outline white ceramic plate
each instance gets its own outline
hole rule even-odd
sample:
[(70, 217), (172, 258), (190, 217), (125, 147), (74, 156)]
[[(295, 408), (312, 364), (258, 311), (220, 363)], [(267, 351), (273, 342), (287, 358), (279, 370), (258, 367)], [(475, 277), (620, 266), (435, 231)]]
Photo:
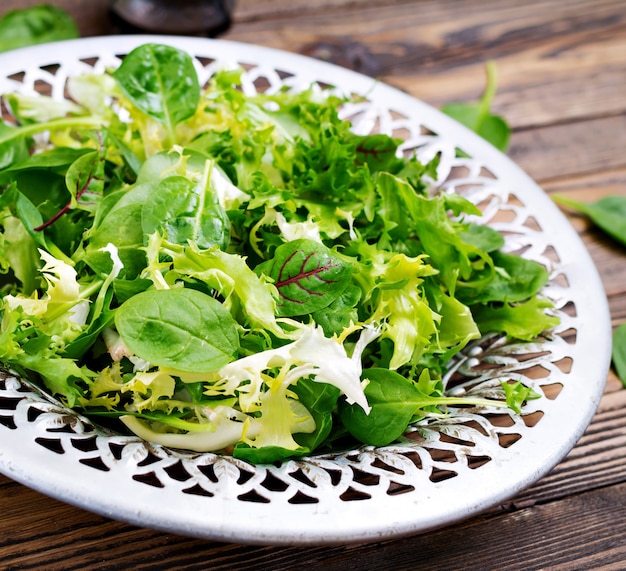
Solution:
[[(259, 543), (300, 544), (364, 541), (417, 533), (461, 520), (508, 499), (547, 473), (575, 444), (590, 421), (601, 396), (610, 360), (610, 322), (604, 290), (587, 252), (565, 218), (541, 189), (507, 158), (471, 132), (429, 106), (397, 90), (356, 73), (320, 61), (262, 47), (217, 40), (146, 36), (126, 36), (83, 39), (29, 48), (0, 55), (0, 93), (43, 91), (62, 98), (67, 76), (119, 66), (119, 57), (144, 42), (166, 43), (186, 50), (193, 56), (202, 82), (220, 65), (245, 65), (245, 91), (307, 87), (311, 82), (343, 92), (367, 95), (364, 101), (343, 110), (359, 134), (377, 130), (405, 138), (404, 149), (415, 149), (423, 161), (440, 154), (440, 187), (462, 193), (481, 206), (484, 221), (505, 232), (508, 249), (545, 264), (552, 276), (544, 294), (553, 301), (562, 323), (544, 339), (530, 344), (508, 344), (497, 337), (472, 345), (452, 365), (452, 371), (466, 379), (460, 388), (487, 395), (498, 378), (521, 379), (543, 396), (527, 405), (522, 415), (477, 413), (457, 409), (449, 417), (422, 422), (404, 442), (380, 448), (366, 447), (350, 452), (256, 467), (230, 457), (174, 451), (126, 436), (105, 432), (14, 376), (0, 377), (0, 471), (19, 482), (71, 504), (141, 526), (223, 541)], [(469, 158), (458, 158), (457, 147), (466, 152)]]

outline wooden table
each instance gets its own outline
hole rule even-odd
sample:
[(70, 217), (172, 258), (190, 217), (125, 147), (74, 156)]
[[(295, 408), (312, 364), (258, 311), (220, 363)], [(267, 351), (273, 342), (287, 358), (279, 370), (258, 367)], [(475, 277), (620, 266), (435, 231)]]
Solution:
[[(484, 63), (494, 59), (499, 73), (499, 88), (493, 108), (514, 127), (509, 155), (548, 192), (558, 192), (587, 201), (612, 193), (626, 194), (626, 1), (622, 0), (367, 0), (238, 0), (231, 28), (223, 38), (275, 47), (324, 59), (377, 77), (434, 105), (478, 98), (484, 86)], [(586, 433), (568, 456), (548, 475), (513, 500), (469, 521), (418, 536), (361, 545), (306, 547), (273, 547), (232, 545), (176, 536), (120, 523), (56, 501), (0, 476), (0, 569), (293, 569), (298, 568), (363, 569), (625, 569), (626, 559), (626, 391), (611, 372), (598, 412)], [(581, 217), (570, 215), (570, 220), (586, 244), (598, 268), (608, 296), (614, 327), (626, 319), (626, 249), (606, 238)], [(68, 9), (77, 19), (83, 35), (110, 33), (106, 0), (74, 1), (52, 2)], [(14, 7), (38, 3), (21, 0), (4, 0), (0, 13)]]

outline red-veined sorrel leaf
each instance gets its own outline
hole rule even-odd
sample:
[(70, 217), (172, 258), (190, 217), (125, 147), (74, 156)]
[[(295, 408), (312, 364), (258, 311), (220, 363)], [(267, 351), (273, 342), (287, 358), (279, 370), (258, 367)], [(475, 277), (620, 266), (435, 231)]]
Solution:
[(97, 145), (97, 149), (79, 156), (69, 167), (65, 176), (66, 186), (72, 197), (68, 203), (52, 217), (34, 230), (40, 231), (48, 227), (65, 214), (74, 208), (94, 213), (104, 194), (105, 146), (102, 135), (99, 131), (93, 137)]
[(279, 292), (278, 314), (285, 317), (303, 315), (325, 308), (340, 295), (349, 283), (352, 272), (352, 266), (323, 244), (308, 239), (299, 239), (282, 245), (277, 248), (273, 259), (264, 263), (258, 269), (273, 280)]

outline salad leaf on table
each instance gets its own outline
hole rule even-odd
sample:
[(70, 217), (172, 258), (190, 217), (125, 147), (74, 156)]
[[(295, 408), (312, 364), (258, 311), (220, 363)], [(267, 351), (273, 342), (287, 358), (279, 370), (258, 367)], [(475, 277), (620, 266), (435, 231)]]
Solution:
[(486, 63), (486, 71), (487, 81), (485, 89), (480, 99), (474, 103), (451, 102), (443, 105), (441, 111), (468, 127), (474, 131), (504, 153), (508, 148), (510, 139), (511, 130), (505, 119), (499, 115), (491, 113), (490, 108), (497, 89), (497, 75), (496, 65), (492, 60)]
[(612, 359), (616, 374), (626, 387), (626, 324), (622, 324), (617, 327), (613, 334), (612, 355)]
[(612, 195), (606, 196), (592, 203), (587, 203), (569, 198), (563, 195), (553, 194), (552, 198), (557, 203), (574, 209), (586, 216), (597, 226), (604, 232), (626, 247), (626, 196), (620, 195)]
[(463, 220), (481, 212), (462, 196), (443, 193), (435, 186), (437, 159), (425, 164), (400, 152), (401, 141), (383, 134), (355, 135), (338, 113), (344, 99), (313, 89), (246, 96), (241, 89), (241, 70), (220, 70), (201, 88), (190, 55), (169, 46), (147, 44), (134, 49), (115, 71), (70, 80), (71, 105), (10, 94), (17, 124), (0, 125), (0, 256), (2, 308), (0, 360), (34, 378), (66, 404), (92, 416), (118, 420), (121, 429), (155, 442), (188, 450), (225, 452), (252, 462), (269, 462), (326, 450), (346, 438), (378, 446), (399, 438), (411, 423), (457, 406), (518, 409), (535, 394), (526, 386), (503, 384), (496, 398), (477, 395), (447, 396), (442, 379), (449, 360), (472, 341), (493, 332), (522, 340), (533, 339), (559, 322), (540, 293), (549, 276), (540, 264), (504, 252), (504, 239), (495, 230)]
[(79, 36), (76, 24), (72, 17), (64, 10), (56, 6), (45, 4), (41, 4), (26, 8), (12, 10), (4, 14), (0, 20), (0, 52), (27, 46), (56, 41), (76, 38)]
[[(590, 203), (575, 200), (561, 194), (553, 194), (552, 198), (558, 204), (571, 208), (589, 218), (599, 229), (622, 245), (626, 247), (626, 196), (620, 195), (609, 195)], [(623, 323), (614, 331), (612, 341), (612, 363), (616, 373), (626, 388), (626, 327)]]

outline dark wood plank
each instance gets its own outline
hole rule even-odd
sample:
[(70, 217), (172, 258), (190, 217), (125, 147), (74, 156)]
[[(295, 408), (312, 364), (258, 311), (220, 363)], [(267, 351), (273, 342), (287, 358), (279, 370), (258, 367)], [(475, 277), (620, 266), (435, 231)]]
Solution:
[[(302, 53), (333, 62), (382, 79), (436, 106), (452, 100), (475, 100), (484, 89), (484, 62), (495, 59), (499, 73), (499, 91), (493, 108), (505, 116), (516, 129), (582, 117), (614, 115), (624, 111), (626, 103), (626, 11), (622, 0), (556, 2), (533, 0), (524, 3), (492, 0), (477, 3), (470, 0), (445, 0), (389, 3), (369, 2), (354, 10), (348, 3), (320, 2), (325, 9), (315, 12), (293, 3), (300, 10), (286, 18), (264, 19), (260, 10), (248, 19), (242, 17), (224, 37)], [(241, 3), (249, 9), (252, 1)]]
[(617, 169), (623, 165), (623, 156), (626, 145), (626, 114), (616, 116), (582, 121), (572, 124), (558, 124), (539, 129), (531, 129), (513, 133), (509, 156), (532, 177), (539, 181)]
[[(106, 569), (106, 552), (114, 541), (116, 565), (130, 565), (138, 569), (161, 561), (173, 568), (202, 568), (210, 554), (213, 569), (248, 568), (246, 561), (253, 561), (267, 569), (286, 569), (297, 564), (299, 557), (310, 563), (329, 565), (358, 564), (365, 561), (366, 553), (377, 553), (375, 560), (368, 569), (384, 569), (384, 553), (392, 549), (401, 555), (395, 560), (400, 564), (414, 550), (422, 551), (425, 545), (436, 545), (442, 532), (432, 532), (421, 537), (372, 544), (361, 548), (355, 546), (322, 548), (269, 548), (260, 546), (242, 547), (176, 536), (116, 522), (54, 500), (1, 477), (0, 482), (0, 509), (3, 515), (0, 525), (0, 551), (9, 568), (22, 569), (38, 568), (43, 551), (50, 568), (63, 564), (69, 553), (76, 565)], [(503, 513), (513, 512), (503, 520), (508, 526), (517, 520), (520, 509), (524, 509), (528, 518), (536, 518), (528, 508), (563, 500), (580, 493), (623, 485), (626, 480), (626, 422), (622, 411), (626, 405), (626, 393), (613, 383), (609, 388), (591, 425), (581, 440), (564, 461), (535, 485), (512, 500), (482, 516), (464, 524), (463, 528), (483, 536), (483, 527), (492, 528), (494, 516), (500, 521)], [(534, 532), (525, 528), (516, 531), (516, 543), (530, 544)], [(447, 566), (456, 564), (454, 553), (448, 553), (442, 560)], [(54, 525), (45, 517), (44, 513), (55, 513)], [(141, 553), (137, 552), (136, 545), (142, 545)]]
[[(599, 569), (602, 565), (618, 564), (626, 559), (626, 544), (622, 541), (626, 528), (626, 483), (566, 497), (560, 501), (525, 508), (510, 513), (481, 517), (463, 524), (417, 536), (363, 545), (292, 547), (243, 546), (208, 542), (142, 530), (115, 523), (76, 527), (75, 532), (55, 533), (50, 537), (47, 547), (36, 538), (20, 550), (3, 557), (4, 569), (38, 569), (44, 560), (48, 569), (109, 569), (116, 568), (151, 569), (156, 567), (173, 569), (262, 569), (271, 570), (304, 568), (343, 569), (365, 568), (372, 571), (388, 569), (392, 560), (394, 569), (412, 569), (423, 567), (433, 571), (465, 568), (525, 570), (540, 569)], [(585, 514), (584, 526), (576, 525), (581, 514)]]
[(591, 424), (576, 446), (558, 466), (533, 486), (511, 501), (507, 509), (516, 509), (539, 503), (544, 503), (582, 492), (626, 482), (626, 417), (623, 413), (626, 403), (626, 391), (619, 390), (605, 395)]
[[(267, 19), (270, 15), (272, 19), (281, 18), (290, 18), (305, 13), (326, 12), (331, 9), (354, 10), (355, 0), (297, 0), (293, 1), (287, 0), (236, 0), (234, 12), (236, 23)], [(369, 5), (395, 5), (411, 3), (415, 4), (415, 0), (391, 0), (387, 2), (379, 0), (367, 0)], [(363, 7), (361, 2), (359, 8)]]

